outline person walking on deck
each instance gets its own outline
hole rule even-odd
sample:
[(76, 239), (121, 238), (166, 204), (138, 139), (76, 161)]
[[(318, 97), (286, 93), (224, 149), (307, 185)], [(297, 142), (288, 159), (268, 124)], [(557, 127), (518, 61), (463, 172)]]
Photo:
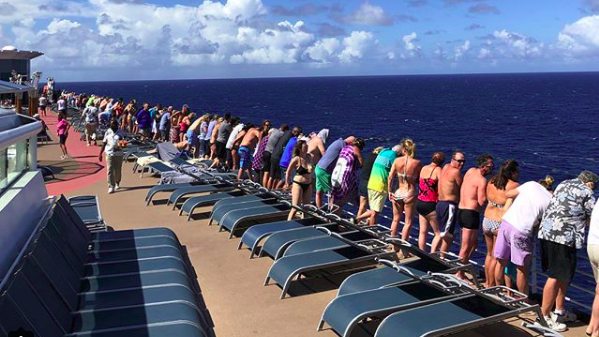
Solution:
[(66, 141), (68, 137), (68, 132), (70, 128), (70, 125), (66, 118), (63, 114), (58, 114), (57, 132), (59, 137), (59, 145), (62, 151), (61, 160), (69, 158), (68, 150), (66, 145)]
[(96, 131), (99, 120), (98, 113), (98, 109), (96, 105), (90, 104), (82, 112), (84, 120), (85, 126), (85, 137), (87, 146), (90, 146), (92, 139), (95, 145), (97, 145), (96, 135)]
[[(422, 166), (420, 160), (415, 159), (416, 153), (416, 144), (411, 138), (406, 138), (401, 140), (401, 156), (395, 159), (390, 171), (388, 182), (389, 199), (393, 206), (393, 218), (391, 226), (391, 236), (397, 236), (399, 229), (400, 219), (405, 211), (404, 224), (401, 235), (403, 240), (409, 240), (413, 217), (415, 210), (417, 191), (416, 187)], [(398, 188), (393, 192), (391, 192), (396, 176), (398, 180)]]
[(39, 99), (39, 109), (41, 113), (42, 116), (45, 117), (47, 116), (47, 110), (48, 100), (46, 96), (45, 95), (41, 95)]
[(315, 168), (316, 190), (315, 202), (317, 207), (320, 208), (323, 206), (323, 198), (324, 194), (329, 194), (331, 190), (331, 175), (334, 169), (339, 154), (344, 147), (353, 143), (356, 138), (353, 135), (345, 139), (341, 138), (334, 141), (325, 151), (321, 158), (317, 163)]
[[(308, 146), (306, 142), (300, 139), (295, 145), (293, 149), (293, 157), (289, 164), (289, 169), (286, 173), (286, 180), (285, 189), (291, 189), (292, 199), (292, 205), (299, 206), (310, 203), (312, 195), (312, 176), (313, 166), (311, 158), (307, 151), (308, 150)], [(292, 208), (288, 216), (288, 220), (293, 220), (297, 212), (296, 208)], [(291, 176), (294, 170), (295, 174), (293, 178)]]
[(358, 179), (357, 175), (358, 171), (364, 164), (361, 152), (365, 145), (364, 139), (356, 138), (351, 145), (346, 145), (340, 152), (334, 169), (331, 176), (331, 191), (332, 203), (338, 206), (337, 214), (341, 214), (343, 208), (346, 203), (351, 202), (355, 205), (359, 202), (358, 193)]
[(433, 253), (437, 251), (441, 242), (441, 234), (436, 214), (436, 207), (439, 195), (438, 188), (439, 179), (445, 159), (445, 155), (441, 152), (437, 152), (433, 154), (430, 164), (423, 167), (420, 172), (419, 181), (419, 188), (418, 199), (416, 202), (416, 209), (419, 214), (419, 233), (418, 244), (421, 249), (426, 251), (426, 244), (429, 225), (435, 235), (431, 244), (431, 252)]
[(551, 190), (553, 178), (549, 176), (541, 182), (530, 181), (506, 192), (505, 212), (502, 218), (494, 248), (493, 255), (497, 260), (494, 272), (495, 284), (487, 281), (487, 285), (504, 285), (506, 279), (505, 270), (510, 262), (516, 267), (516, 281), (518, 290), (526, 295), (529, 294), (528, 276), (533, 254), (533, 244), (534, 234), (538, 228), (540, 221), (552, 198)]
[(103, 144), (99, 156), (99, 160), (101, 163), (104, 153), (106, 157), (107, 180), (109, 186), (108, 193), (112, 193), (116, 191), (120, 188), (122, 164), (123, 160), (123, 153), (120, 144), (121, 138), (118, 133), (119, 125), (114, 121), (112, 121), (109, 128), (104, 135)]
[[(461, 245), (459, 255), (462, 263), (469, 263), (470, 257), (477, 247), (478, 239), (478, 233), (480, 229), (480, 213), (487, 200), (486, 187), (487, 189), (487, 181), (485, 177), (491, 173), (494, 168), (494, 164), (492, 156), (488, 154), (482, 154), (477, 159), (477, 167), (470, 168), (465, 175), (460, 191), (460, 201), (458, 207), (457, 220), (462, 228), (461, 235)], [(459, 271), (458, 277), (464, 278), (463, 273)]]
[[(577, 249), (582, 249), (585, 238), (585, 228), (589, 223), (595, 202), (593, 192), (599, 181), (599, 176), (589, 171), (583, 171), (577, 178), (564, 181), (558, 185), (541, 221), (539, 233), (542, 269), (549, 276), (544, 287), (541, 310), (550, 328), (559, 332), (568, 329), (564, 323), (575, 321), (577, 318), (575, 314), (566, 309), (564, 305), (567, 288), (573, 277), (577, 266)], [(551, 311), (555, 304), (555, 312)]]
[(487, 249), (484, 268), (485, 274), (486, 286), (490, 287), (495, 285), (495, 269), (497, 262), (493, 254), (499, 228), (506, 210), (507, 193), (519, 186), (518, 180), (519, 176), (518, 165), (517, 161), (510, 159), (503, 163), (496, 174), (492, 177), (487, 185), (486, 192), (488, 204), (485, 210), (482, 228)]

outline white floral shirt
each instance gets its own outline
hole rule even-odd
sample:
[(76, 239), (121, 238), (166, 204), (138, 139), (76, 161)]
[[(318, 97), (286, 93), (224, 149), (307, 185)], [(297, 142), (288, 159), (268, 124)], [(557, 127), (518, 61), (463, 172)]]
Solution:
[(582, 248), (585, 240), (585, 227), (588, 219), (590, 218), (595, 201), (593, 191), (580, 180), (576, 179), (567, 180), (558, 185), (554, 193), (549, 205), (542, 218), (538, 238), (572, 247), (575, 246), (577, 250)]

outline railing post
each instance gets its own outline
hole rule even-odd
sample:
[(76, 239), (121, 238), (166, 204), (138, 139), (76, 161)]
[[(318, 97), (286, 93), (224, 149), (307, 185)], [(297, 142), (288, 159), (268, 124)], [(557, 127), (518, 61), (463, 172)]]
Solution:
[(30, 137), (28, 141), (29, 143), (28, 145), (27, 162), (29, 169), (33, 171), (38, 169), (37, 168), (37, 136), (33, 136), (35, 137)]

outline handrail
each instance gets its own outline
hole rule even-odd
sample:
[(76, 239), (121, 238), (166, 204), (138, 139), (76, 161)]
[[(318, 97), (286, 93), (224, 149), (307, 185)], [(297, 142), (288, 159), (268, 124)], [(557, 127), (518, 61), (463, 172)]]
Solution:
[[(532, 262), (533, 265), (531, 269), (532, 276), (530, 281), (533, 289), (542, 291), (542, 287), (538, 283), (537, 278), (539, 274), (545, 278), (549, 277), (545, 273), (537, 271), (536, 265), (537, 257), (533, 255), (534, 260)], [(593, 296), (595, 295), (594, 288), (590, 290), (571, 282), (570, 286), (575, 289), (589, 295)], [(566, 300), (576, 305), (591, 311), (592, 307), (574, 299), (566, 297)], [(577, 270), (576, 273), (589, 278), (594, 278), (594, 276), (584, 271)], [(473, 260), (469, 260), (470, 263), (480, 268), (484, 268), (484, 264), (481, 264)], [(393, 219), (385, 215), (380, 213), (378, 217), (391, 221)], [(482, 255), (486, 254), (486, 250), (485, 253), (477, 248), (475, 252)], [(434, 233), (430, 231), (427, 231), (427, 237), (433, 237)], [(354, 216), (356, 215), (349, 210), (344, 210), (345, 213)], [(391, 208), (387, 205), (383, 205), (385, 209), (389, 210)], [(359, 207), (351, 203), (347, 204), (356, 208)], [(452, 246), (457, 246), (457, 242), (453, 241)], [(579, 257), (588, 261), (588, 258), (584, 256)], [(400, 221), (400, 225), (405, 225), (405, 221)], [(413, 226), (411, 230), (416, 230)], [(431, 245), (428, 241), (427, 246)]]

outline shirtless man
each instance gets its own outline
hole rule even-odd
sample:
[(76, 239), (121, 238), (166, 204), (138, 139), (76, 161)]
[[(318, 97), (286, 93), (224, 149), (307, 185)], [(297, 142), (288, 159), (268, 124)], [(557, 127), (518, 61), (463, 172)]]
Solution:
[[(177, 149), (182, 151), (185, 150), (190, 151), (194, 146), (197, 150), (198, 144), (198, 136), (200, 127), (202, 122), (202, 118), (197, 118), (190, 126), (187, 131), (184, 140), (175, 144), (174, 144)], [(197, 152), (195, 150), (194, 154)]]
[(313, 137), (307, 142), (308, 148), (308, 153), (312, 158), (312, 163), (317, 163), (322, 157), (325, 152), (325, 145), (327, 141), (329, 133), (329, 129), (322, 129), (317, 135)]
[(256, 146), (262, 137), (262, 131), (253, 125), (249, 123), (248, 129), (244, 136), (242, 140), (238, 151), (238, 155), (240, 160), (239, 166), (238, 179), (242, 179), (244, 171), (246, 173), (251, 180), (251, 175), (250, 171), (252, 166), (252, 155)]
[(442, 238), (441, 251), (448, 252), (453, 241), (453, 236), (455, 229), (457, 206), (460, 200), (460, 190), (463, 179), (461, 172), (465, 162), (465, 155), (461, 152), (455, 151), (450, 162), (444, 166), (440, 175), (438, 184), (439, 200), (436, 206), (436, 214)]
[[(477, 245), (478, 232), (480, 228), (480, 213), (482, 208), (487, 201), (486, 191), (487, 185), (487, 181), (485, 177), (493, 171), (494, 165), (492, 156), (488, 154), (482, 154), (477, 159), (477, 167), (470, 168), (465, 175), (460, 191), (461, 198), (459, 203), (457, 217), (462, 228), (461, 245), (459, 255), (463, 263), (468, 263), (469, 260)], [(461, 276), (460, 272), (457, 276)]]

